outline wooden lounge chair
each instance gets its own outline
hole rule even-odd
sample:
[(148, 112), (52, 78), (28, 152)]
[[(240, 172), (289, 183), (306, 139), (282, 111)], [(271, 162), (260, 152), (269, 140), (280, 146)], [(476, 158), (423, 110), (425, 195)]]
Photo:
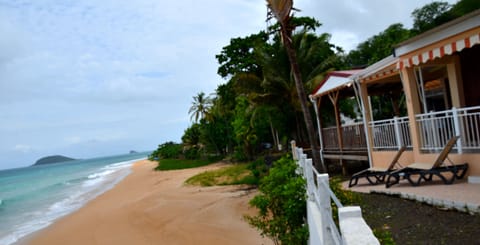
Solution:
[(363, 170), (352, 175), (349, 182), (349, 187), (351, 187), (355, 185), (357, 185), (359, 177), (360, 178), (366, 178), (370, 184), (375, 185), (384, 182), (385, 178), (390, 172), (394, 170), (396, 164), (402, 167), (403, 167), (398, 161), (402, 153), (405, 151), (406, 147), (402, 146), (395, 155), (388, 167), (373, 167)]
[[(432, 181), (433, 176), (437, 176), (446, 184), (452, 184), (455, 179), (462, 179), (468, 170), (468, 163), (456, 165), (448, 159), (448, 155), (451, 150), (460, 136), (453, 136), (447, 143), (436, 159), (433, 163), (413, 163), (401, 169), (393, 171), (388, 175), (386, 182), (386, 189), (397, 183), (403, 178), (408, 180), (412, 186), (418, 186), (423, 179), (425, 182)], [(448, 166), (443, 164), (446, 158), (450, 163)]]

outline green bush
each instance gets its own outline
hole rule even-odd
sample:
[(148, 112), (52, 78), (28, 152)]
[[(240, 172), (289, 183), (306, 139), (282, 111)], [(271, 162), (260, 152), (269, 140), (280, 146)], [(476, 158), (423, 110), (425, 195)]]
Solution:
[(260, 181), (261, 178), (268, 174), (268, 168), (265, 162), (264, 156), (254, 161), (249, 164), (248, 165), (247, 167), (251, 172), (254, 179), (252, 180), (254, 181), (253, 184), (258, 185)]
[(191, 160), (195, 159), (199, 159), (201, 157), (200, 150), (196, 147), (192, 147), (187, 149), (183, 153), (186, 159), (191, 159)]
[(182, 152), (182, 146), (183, 145), (172, 142), (167, 142), (158, 146), (158, 148), (150, 155), (149, 156), (149, 160), (170, 159), (177, 159), (181, 156)]
[(308, 239), (308, 228), (306, 222), (306, 196), (305, 181), (301, 176), (296, 173), (297, 166), (288, 154), (275, 162), (270, 170), (268, 175), (261, 179), (259, 189), (260, 193), (250, 201), (250, 205), (257, 208), (259, 212), (257, 216), (245, 216), (246, 220), (253, 226), (260, 230), (262, 235), (268, 237), (273, 240), (275, 244), (284, 244), (293, 245), (306, 244)]
[(234, 151), (233, 158), (235, 161), (240, 162), (244, 162), (248, 160), (248, 156), (247, 156), (242, 148), (237, 146)]

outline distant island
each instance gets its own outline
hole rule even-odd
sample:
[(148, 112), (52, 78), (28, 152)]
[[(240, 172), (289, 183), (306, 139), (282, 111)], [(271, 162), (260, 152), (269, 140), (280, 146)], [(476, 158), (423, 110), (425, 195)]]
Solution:
[(77, 159), (75, 159), (60, 155), (52, 155), (54, 156), (49, 156), (41, 158), (42, 159), (37, 160), (33, 166), (38, 165), (50, 164), (55, 163), (71, 161)]

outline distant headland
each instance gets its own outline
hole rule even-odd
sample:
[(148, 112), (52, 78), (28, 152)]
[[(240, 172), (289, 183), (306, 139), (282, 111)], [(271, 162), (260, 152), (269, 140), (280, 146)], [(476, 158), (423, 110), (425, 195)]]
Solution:
[(75, 159), (60, 155), (52, 155), (54, 156), (49, 156), (41, 158), (42, 159), (37, 160), (33, 166), (40, 165), (56, 163), (63, 162), (71, 161), (77, 159)]

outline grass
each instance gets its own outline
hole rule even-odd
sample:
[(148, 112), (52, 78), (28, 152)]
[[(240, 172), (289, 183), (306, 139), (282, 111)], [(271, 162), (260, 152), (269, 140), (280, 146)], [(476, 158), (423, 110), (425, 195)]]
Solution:
[(199, 167), (211, 164), (218, 161), (218, 159), (204, 159), (206, 160), (200, 159), (193, 160), (183, 159), (161, 159), (160, 158), (158, 166), (154, 169), (157, 170), (163, 171), (170, 170), (175, 170), (191, 168)]
[(248, 168), (248, 164), (237, 164), (231, 166), (225, 167), (217, 170), (207, 171), (194, 176), (186, 180), (186, 183), (192, 185), (208, 186), (221, 185), (236, 185), (245, 184), (252, 185), (256, 183), (256, 179)]

